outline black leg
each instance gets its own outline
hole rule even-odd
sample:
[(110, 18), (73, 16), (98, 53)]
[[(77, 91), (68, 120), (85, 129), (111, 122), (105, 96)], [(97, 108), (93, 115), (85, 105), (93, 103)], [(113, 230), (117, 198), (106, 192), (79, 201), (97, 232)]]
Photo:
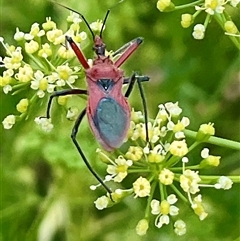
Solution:
[[(137, 76), (138, 80), (141, 82), (149, 81), (150, 77), (149, 79), (149, 76)], [(124, 78), (123, 84), (129, 84), (131, 81), (132, 77), (133, 76)]]
[(77, 89), (65, 89), (67, 90), (62, 90), (54, 92), (50, 97), (50, 98), (48, 102), (46, 117), (49, 119), (50, 117), (50, 112), (52, 101), (54, 97), (69, 95), (85, 94), (86, 96), (88, 93), (87, 94), (87, 90)]
[(76, 141), (76, 136), (78, 132), (78, 130), (82, 120), (86, 113), (86, 107), (80, 114), (78, 117), (72, 130), (71, 138), (83, 160), (86, 165), (95, 178), (97, 179), (110, 195), (112, 192), (106, 185), (96, 172), (94, 171), (84, 154), (77, 140)]
[(148, 124), (147, 126), (148, 120), (148, 116), (146, 100), (144, 94), (144, 93), (141, 82), (148, 81), (149, 79), (149, 77), (147, 76), (139, 76), (134, 72), (132, 76), (129, 78), (124, 79), (124, 83), (129, 83), (129, 85), (127, 90), (125, 93), (125, 97), (129, 97), (133, 89), (135, 82), (137, 81), (140, 94), (142, 101), (143, 108), (144, 112), (145, 128), (146, 134), (146, 142), (149, 143)]

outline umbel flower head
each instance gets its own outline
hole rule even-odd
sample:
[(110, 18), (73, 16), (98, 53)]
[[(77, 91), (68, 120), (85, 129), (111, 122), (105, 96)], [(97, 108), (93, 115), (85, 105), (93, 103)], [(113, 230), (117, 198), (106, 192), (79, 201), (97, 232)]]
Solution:
[[(201, 40), (205, 37), (207, 27), (211, 22), (214, 18), (223, 30), (224, 29), (226, 36), (227, 34), (239, 50), (240, 48), (239, 39), (240, 33), (236, 25), (233, 21), (231, 17), (231, 13), (232, 13), (231, 9), (236, 8), (236, 12), (239, 7), (240, 0), (213, 0), (193, 1), (190, 3), (182, 4), (177, 6), (170, 0), (157, 0), (157, 8), (162, 12), (166, 12), (178, 10), (183, 9), (190, 9), (192, 6), (192, 10), (196, 12), (192, 13), (183, 13), (181, 17), (181, 24), (183, 28), (188, 28), (192, 25), (194, 25), (192, 35), (194, 39)], [(201, 13), (206, 15), (204, 22), (202, 23), (197, 22), (197, 18)]]
[[(94, 203), (97, 209), (101, 210), (117, 204), (124, 198), (132, 196), (136, 202), (139, 199), (146, 199), (146, 211), (136, 225), (136, 231), (138, 235), (145, 235), (150, 226), (151, 219), (158, 230), (173, 222), (174, 232), (178, 235), (186, 234), (187, 226), (181, 215), (181, 210), (178, 205), (180, 201), (185, 201), (200, 220), (204, 220), (208, 214), (204, 207), (204, 198), (201, 193), (202, 188), (211, 187), (226, 190), (230, 189), (233, 183), (231, 179), (225, 176), (212, 177), (201, 175), (202, 169), (211, 167), (215, 168), (219, 165), (221, 157), (210, 154), (210, 150), (205, 148), (199, 154), (199, 164), (192, 167), (190, 158), (188, 154), (200, 143), (208, 141), (215, 132), (214, 125), (210, 123), (201, 125), (195, 136), (195, 143), (190, 142), (187, 128), (190, 123), (189, 118), (181, 116), (182, 110), (177, 103), (169, 102), (158, 106), (159, 110), (155, 118), (147, 123), (143, 122), (143, 115), (140, 111), (136, 112), (132, 109), (132, 117), (126, 143), (119, 149), (110, 154), (102, 150), (97, 150), (99, 157), (106, 166), (106, 174), (104, 182), (114, 182), (120, 186), (125, 179), (131, 180), (129, 186), (116, 189), (113, 193), (99, 197)], [(6, 51), (6, 57), (1, 58), (2, 67), (6, 68), (0, 78), (0, 85), (5, 94), (14, 94), (25, 90), (26, 96), (20, 99), (16, 106), (16, 110), (19, 114), (10, 114), (2, 122), (5, 129), (11, 129), (17, 122), (27, 118), (32, 108), (38, 108), (41, 101), (55, 90), (62, 90), (66, 88), (75, 88), (82, 73), (79, 63), (73, 64), (76, 59), (74, 53), (65, 43), (65, 35), (71, 36), (79, 46), (87, 39), (86, 33), (80, 31), (80, 25), (82, 21), (77, 14), (71, 13), (67, 19), (69, 26), (65, 32), (57, 28), (57, 24), (49, 18), (41, 25), (35, 22), (27, 33), (23, 33), (17, 28), (14, 38), (17, 42), (17, 46), (7, 45), (0, 36), (0, 41)], [(35, 122), (47, 132), (54, 128), (50, 119), (36, 117)], [(67, 112), (66, 118), (74, 120), (79, 110), (75, 107), (70, 107)], [(159, 2), (159, 8), (169, 10), (176, 8), (170, 1)], [(91, 25), (96, 32), (100, 30), (103, 23), (99, 21)], [(67, 106), (67, 98), (59, 96), (58, 101), (59, 105)], [(146, 142), (146, 124), (148, 128), (149, 143)], [(235, 29), (229, 22), (226, 26), (230, 29)], [(201, 28), (199, 26), (197, 35), (201, 37)], [(100, 184), (91, 186), (92, 191), (97, 188)], [(193, 21), (189, 16), (185, 16), (188, 22)], [(24, 58), (29, 55), (29, 59)]]
[[(155, 118), (148, 123), (149, 137), (149, 143), (146, 142), (146, 130), (143, 116), (141, 112), (132, 110), (132, 117), (131, 126), (128, 135), (128, 139), (121, 148), (110, 154), (100, 149), (97, 150), (99, 157), (106, 165), (107, 174), (105, 178), (104, 182), (109, 182), (122, 183), (123, 180), (131, 180), (130, 185), (125, 189), (118, 189), (112, 193), (100, 197), (94, 202), (97, 209), (101, 210), (115, 205), (126, 197), (131, 196), (135, 199), (146, 199), (146, 210), (141, 220), (139, 220), (136, 226), (136, 233), (141, 236), (146, 234), (149, 227), (149, 223), (153, 219), (156, 228), (160, 229), (173, 222), (174, 232), (178, 235), (184, 235), (187, 231), (187, 226), (181, 213), (179, 203), (182, 201), (188, 203), (190, 209), (197, 215), (200, 220), (204, 220), (208, 215), (207, 210), (205, 210), (203, 198), (201, 192), (202, 188), (207, 187), (211, 187), (217, 189), (227, 189), (231, 188), (233, 182), (230, 178), (223, 176), (211, 176), (199, 175), (204, 168), (217, 167), (220, 162), (220, 156), (213, 156), (208, 148), (203, 148), (199, 155), (199, 165), (191, 166), (191, 159), (188, 158), (188, 153), (194, 149), (198, 144), (208, 141), (215, 132), (215, 130), (212, 123), (204, 124), (199, 127), (199, 131), (195, 135), (195, 142), (190, 141), (188, 137), (186, 128), (190, 123), (189, 118), (181, 116), (182, 110), (177, 103), (168, 102), (164, 104), (159, 104), (159, 110)], [(95, 190), (99, 185), (91, 186), (91, 190)]]
[[(24, 33), (17, 27), (13, 39), (17, 42), (16, 46), (5, 43), (3, 37), (0, 37), (0, 44), (5, 48), (6, 56), (1, 59), (1, 67), (5, 68), (0, 79), (0, 85), (5, 94), (15, 94), (21, 91), (26, 93), (26, 96), (20, 100), (16, 107), (17, 114), (9, 114), (2, 122), (5, 129), (11, 129), (15, 123), (27, 118), (31, 109), (37, 108), (43, 98), (47, 97), (55, 90), (59, 90), (67, 88), (76, 88), (78, 84), (77, 81), (82, 74), (82, 70), (73, 51), (66, 42), (65, 36), (72, 37), (76, 44), (82, 47), (82, 44), (87, 41), (87, 34), (79, 29), (82, 21), (77, 14), (71, 12), (67, 18), (68, 28), (65, 32), (57, 27), (57, 24), (48, 16), (45, 23), (41, 24), (37, 23), (33, 23), (28, 33)], [(47, 126), (46, 121), (36, 119), (36, 122), (44, 127), (44, 129), (51, 129), (51, 125)], [(69, 114), (71, 119), (74, 119), (73, 113)], [(66, 101), (63, 105), (67, 105)]]

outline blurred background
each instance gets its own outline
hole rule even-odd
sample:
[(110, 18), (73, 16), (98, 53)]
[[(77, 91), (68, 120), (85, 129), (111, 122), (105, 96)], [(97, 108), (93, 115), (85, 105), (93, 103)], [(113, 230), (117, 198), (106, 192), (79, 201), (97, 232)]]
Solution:
[[(73, 123), (66, 120), (61, 112), (54, 108), (55, 128), (50, 134), (42, 133), (33, 122), (35, 116), (43, 115), (46, 107), (46, 102), (34, 112), (27, 121), (16, 124), (11, 130), (5, 130), (1, 126), (1, 210), (1, 241), (35, 240), (72, 241), (146, 240), (180, 240), (202, 241), (235, 240), (240, 234), (240, 187), (236, 185), (229, 191), (203, 189), (202, 193), (207, 204), (206, 208), (209, 215), (202, 223), (187, 206), (182, 205), (184, 220), (187, 224), (188, 230), (185, 236), (177, 237), (170, 226), (158, 229), (151, 226), (147, 236), (141, 238), (135, 234), (135, 226), (144, 214), (145, 202), (138, 202), (130, 197), (120, 204), (102, 211), (97, 210), (92, 202), (99, 196), (105, 194), (105, 190), (90, 191), (89, 186), (97, 182), (85, 167), (71, 141), (70, 135)], [(191, 13), (192, 9), (161, 14), (156, 7), (156, 0), (126, 0), (111, 10), (103, 38), (109, 50), (115, 50), (127, 42), (139, 36), (144, 37), (144, 42), (134, 55), (122, 66), (128, 76), (135, 70), (151, 77), (150, 83), (144, 83), (150, 118), (154, 118), (161, 103), (178, 101), (184, 116), (188, 116), (191, 121), (189, 129), (196, 131), (201, 123), (213, 122), (216, 129), (216, 136), (240, 142), (240, 63), (239, 52), (217, 23), (213, 20), (207, 29), (205, 38), (200, 41), (192, 39), (192, 27), (183, 30), (180, 23), (181, 13)], [(64, 31), (66, 27), (65, 19), (70, 12), (47, 1), (37, 0), (2, 0), (0, 4), (1, 16), (1, 34), (7, 43), (16, 44), (13, 37), (17, 26), (22, 32), (28, 32), (34, 22), (43, 23), (49, 15)], [(111, 0), (69, 0), (60, 2), (80, 12), (91, 22), (104, 18), (107, 9), (118, 2)], [(211, 150), (211, 154), (222, 156), (220, 168), (212, 169), (208, 172), (217, 175), (239, 175), (240, 167), (240, 154), (230, 149), (207, 145)], [(103, 175), (105, 167), (96, 156), (95, 150), (98, 145), (84, 120), (80, 138), (84, 150), (96, 170)], [(1, 120), (11, 113), (16, 113), (15, 106), (25, 93), (13, 96), (1, 94)], [(140, 97), (136, 89), (130, 98), (131, 105), (136, 109), (141, 109)], [(228, 11), (240, 29), (239, 12), (230, 7)], [(84, 51), (88, 57), (93, 57), (90, 44)], [(190, 157), (197, 163), (200, 159), (198, 151)], [(198, 17), (198, 23), (204, 23), (205, 13)], [(85, 101), (79, 101), (79, 109), (85, 107)], [(0, 45), (0, 55), (5, 56), (4, 49)], [(188, 1), (175, 1), (175, 5)]]

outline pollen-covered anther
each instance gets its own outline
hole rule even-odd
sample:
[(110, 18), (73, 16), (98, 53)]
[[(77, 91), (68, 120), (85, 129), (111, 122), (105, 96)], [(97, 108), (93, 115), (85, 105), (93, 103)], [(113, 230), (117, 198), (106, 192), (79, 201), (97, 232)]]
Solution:
[(200, 191), (199, 186), (198, 184), (201, 180), (198, 174), (198, 171), (193, 171), (189, 169), (185, 170), (184, 170), (182, 175), (180, 177), (180, 185), (185, 192), (190, 192), (188, 193), (194, 194)]
[(130, 146), (126, 154), (125, 155), (126, 158), (132, 160), (132, 161), (136, 161), (140, 160), (143, 154), (143, 151), (141, 147), (137, 146)]
[(133, 190), (135, 194), (134, 198), (141, 197), (145, 197), (150, 195), (151, 186), (149, 181), (146, 178), (140, 177), (133, 183)]
[(172, 155), (181, 157), (185, 156), (188, 152), (188, 148), (186, 143), (185, 140), (181, 140), (179, 141), (174, 141), (170, 144), (169, 151)]
[(160, 173), (158, 179), (159, 177), (159, 180), (162, 184), (167, 185), (171, 185), (173, 183), (174, 177), (174, 173), (168, 169), (164, 168)]

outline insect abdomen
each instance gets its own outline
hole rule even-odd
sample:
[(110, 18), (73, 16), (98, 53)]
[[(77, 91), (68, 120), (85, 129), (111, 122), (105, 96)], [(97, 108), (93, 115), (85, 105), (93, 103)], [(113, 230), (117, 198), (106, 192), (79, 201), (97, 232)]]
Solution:
[(123, 107), (122, 105), (121, 105), (112, 98), (108, 97), (103, 97), (99, 102), (94, 116), (93, 117), (93, 122), (97, 131), (99, 132), (99, 135), (102, 140), (105, 144), (113, 149), (119, 147), (122, 143), (125, 137), (129, 127), (129, 123), (130, 119), (129, 114)]

